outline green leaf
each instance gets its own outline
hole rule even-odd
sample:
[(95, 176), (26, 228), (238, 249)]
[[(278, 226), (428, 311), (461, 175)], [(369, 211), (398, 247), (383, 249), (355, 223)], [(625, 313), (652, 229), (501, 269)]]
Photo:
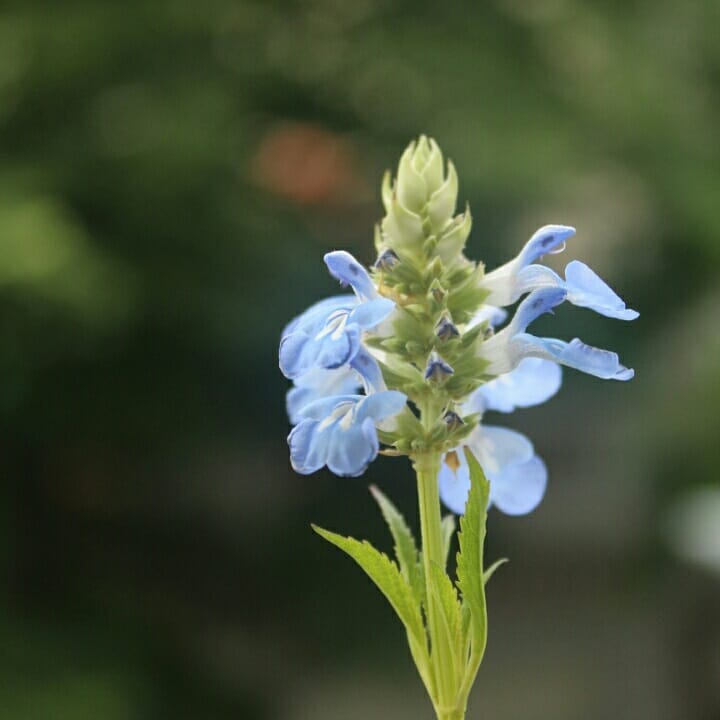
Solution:
[(483, 579), (483, 584), (486, 585), (494, 574), (497, 569), (501, 566), (508, 562), (508, 558), (501, 558), (496, 561), (484, 572)]
[(443, 555), (446, 567), (454, 532), (456, 528), (456, 520), (454, 515), (449, 514), (442, 518), (441, 526), (443, 541)]
[(341, 536), (316, 526), (312, 525), (314, 531), (350, 556), (365, 572), (387, 599), (406, 629), (411, 653), (423, 681), (430, 692), (432, 687), (432, 681), (429, 674), (429, 656), (426, 635), (419, 604), (416, 600), (413, 591), (395, 563), (386, 555), (375, 548), (367, 541), (359, 541), (353, 538)]
[(446, 638), (449, 646), (446, 650), (445, 657), (450, 657), (453, 665), (451, 675), (456, 676), (459, 669), (463, 670), (463, 648), (461, 606), (458, 596), (457, 590), (443, 568), (433, 562), (431, 567), (433, 576), (432, 589), (436, 604), (441, 610), (441, 618), (445, 628), (444, 638)]
[(483, 554), (489, 491), (489, 485), (480, 465), (472, 453), (466, 447), (465, 451), (470, 473), (471, 486), (464, 516), (460, 519), (459, 548), (457, 560), (458, 585), (463, 595), (463, 606), (469, 608), (470, 620), (468, 631), (470, 650), (470, 657), (467, 670), (468, 692), (483, 656), (487, 638), (487, 613), (484, 589)]
[(374, 484), (370, 490), (378, 505), (393, 537), (395, 554), (402, 574), (412, 591), (418, 605), (422, 605), (424, 601), (425, 588), (424, 575), (415, 540), (404, 518), (394, 505)]

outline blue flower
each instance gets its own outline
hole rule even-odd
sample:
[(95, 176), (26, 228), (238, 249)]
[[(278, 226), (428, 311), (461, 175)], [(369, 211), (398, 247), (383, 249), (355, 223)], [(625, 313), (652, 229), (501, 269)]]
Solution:
[(534, 406), (545, 402), (558, 392), (562, 383), (562, 374), (561, 367), (553, 361), (526, 356), (514, 370), (497, 377), (478, 388), (463, 405), (463, 413), (482, 413), (487, 410), (509, 413), (516, 409)]
[(566, 290), (566, 300), (577, 306), (589, 308), (605, 316), (623, 320), (632, 320), (640, 316), (635, 310), (629, 309), (618, 295), (591, 269), (581, 261), (572, 261), (566, 267), (564, 280), (547, 266), (532, 264), (547, 252), (558, 253), (564, 249), (565, 241), (575, 233), (574, 229), (566, 226), (552, 225), (539, 229), (528, 242), (517, 258), (483, 277), (482, 287), (489, 291), (487, 302), (494, 305), (503, 306), (512, 304), (524, 294), (543, 288), (560, 288)]
[(337, 475), (353, 477), (361, 475), (378, 454), (379, 446), (376, 424), (400, 412), (405, 405), (406, 397), (402, 392), (386, 390), (368, 395), (337, 395), (314, 401), (299, 412), (301, 419), (288, 436), (292, 468), (300, 474), (310, 474), (325, 466)]
[(581, 261), (573, 261), (566, 266), (564, 280), (549, 268), (539, 265), (531, 265), (526, 267), (517, 274), (515, 291), (518, 296), (545, 287), (564, 288), (567, 293), (566, 299), (576, 306), (589, 308), (602, 315), (620, 320), (634, 320), (640, 315), (637, 311), (627, 308), (623, 300), (593, 271)]
[[(522, 434), (503, 428), (484, 425), (478, 425), (465, 442), (479, 462), (490, 484), (489, 502), (507, 515), (524, 515), (534, 510), (543, 498), (547, 482), (547, 471), (544, 463), (535, 453), (531, 442)], [(451, 510), (457, 514), (463, 514), (470, 487), (470, 475), (464, 453), (456, 452), (451, 459), (446, 455), (439, 474), (439, 490), (442, 501)]]
[[(506, 429), (481, 424), (476, 427), (464, 443), (471, 449), (490, 482), (490, 502), (507, 515), (521, 515), (531, 512), (541, 502), (547, 483), (547, 472), (544, 462), (536, 455), (529, 439), (519, 433)], [(487, 383), (474, 392), (461, 408), (462, 414), (483, 413), (488, 409), (508, 413), (519, 407), (529, 407), (543, 403), (557, 393), (562, 382), (561, 369), (554, 363), (543, 359), (525, 358), (514, 370)], [(454, 513), (463, 514), (470, 486), (469, 470), (463, 453), (455, 452), (451, 456), (445, 455), (439, 477), (440, 498)]]
[(529, 266), (546, 254), (554, 254), (562, 252), (565, 247), (566, 240), (575, 234), (575, 229), (569, 226), (557, 225), (547, 225), (536, 231), (520, 252), (514, 259), (485, 275), (482, 280), (482, 287), (490, 292), (486, 302), (500, 307), (510, 305), (518, 299), (522, 293), (517, 291), (517, 275), (525, 268)]
[(280, 368), (285, 376), (292, 379), (298, 378), (314, 368), (335, 369), (350, 363), (360, 348), (362, 333), (375, 327), (393, 311), (394, 303), (388, 299), (379, 297), (368, 273), (349, 253), (340, 251), (326, 254), (325, 262), (333, 276), (353, 288), (355, 294), (334, 297), (318, 302), (289, 324), (282, 333), (279, 354)]
[(291, 424), (297, 424), (301, 419), (300, 411), (306, 406), (317, 400), (330, 396), (338, 395), (355, 394), (361, 389), (362, 384), (359, 375), (349, 366), (345, 366), (335, 369), (327, 369), (320, 367), (313, 368), (295, 379), (293, 386), (288, 392), (286, 398), (286, 408)]
[[(292, 422), (296, 424), (288, 437), (292, 466), (300, 474), (311, 474), (325, 465), (334, 473), (341, 476), (356, 476), (362, 474), (368, 465), (378, 454), (379, 446), (376, 426), (381, 424), (388, 430), (388, 420), (403, 409), (407, 398), (403, 393), (387, 390), (379, 365), (364, 347), (360, 347), (349, 365), (333, 370), (315, 368), (296, 380), (287, 397), (288, 413)], [(358, 394), (361, 383), (366, 394)]]
[(324, 260), (331, 275), (337, 279), (343, 287), (351, 286), (360, 301), (371, 300), (379, 296), (373, 282), (366, 270), (351, 254), (345, 251), (335, 251), (325, 254)]
[(528, 325), (543, 313), (549, 312), (567, 298), (568, 292), (565, 288), (550, 287), (533, 291), (520, 305), (512, 321), (503, 329), (483, 343), (481, 351), (483, 356), (488, 362), (487, 374), (499, 376), (516, 368), (524, 357), (535, 357), (553, 361), (579, 370), (603, 379), (628, 380), (633, 377), (634, 371), (622, 365), (616, 353), (590, 346), (577, 339), (567, 342), (551, 338), (539, 338), (525, 332)]

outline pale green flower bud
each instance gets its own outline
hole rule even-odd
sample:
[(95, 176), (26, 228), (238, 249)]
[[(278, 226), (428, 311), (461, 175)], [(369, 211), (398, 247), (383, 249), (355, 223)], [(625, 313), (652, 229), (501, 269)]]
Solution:
[(470, 233), (473, 221), (468, 207), (462, 215), (456, 216), (447, 226), (445, 230), (439, 238), (436, 251), (439, 257), (448, 265), (460, 257)]
[(458, 179), (452, 163), (447, 162), (447, 175), (442, 153), (434, 140), (421, 136), (417, 142), (412, 142), (404, 152), (399, 163), (397, 175), (394, 185), (389, 174), (384, 177), (382, 193), (383, 201), (387, 214), (382, 223), (383, 244), (398, 252), (418, 259), (432, 257), (439, 252), (445, 261), (453, 260), (452, 252), (459, 254), (465, 241), (458, 243), (455, 235), (443, 245), (443, 238), (452, 222), (457, 201)]

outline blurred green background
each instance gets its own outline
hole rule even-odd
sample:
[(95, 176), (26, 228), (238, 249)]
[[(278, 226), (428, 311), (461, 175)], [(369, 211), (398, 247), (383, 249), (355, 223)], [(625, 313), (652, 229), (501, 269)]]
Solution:
[(638, 375), (627, 385), (566, 373), (565, 390), (548, 405), (499, 420), (528, 433), (551, 470), (547, 496), (538, 510), (525, 520), (491, 514), (488, 558), (511, 557), (489, 586), (490, 643), (468, 718), (716, 720), (720, 717), (720, 158), (720, 5), (714, 0), (395, 2), (389, 0), (62, 2), (6, 0), (0, 12), (0, 605), (0, 717), (10, 720), (149, 719), (349, 720), (431, 718), (392, 611), (356, 567), (310, 532), (310, 521), (391, 546), (366, 486), (378, 482), (416, 524), (413, 480), (405, 461), (384, 459), (357, 480), (295, 476), (288, 467), (284, 405), (286, 382), (277, 370), (276, 347), (282, 325), (312, 301), (337, 290), (320, 259), (330, 249), (345, 248), (370, 263), (382, 173), (420, 131), (433, 135), (456, 165), (475, 220), (468, 253), (493, 266), (513, 256), (536, 227), (549, 222), (575, 225), (579, 232), (560, 261), (584, 258), (642, 314), (631, 326), (565, 307), (537, 330), (616, 349)]

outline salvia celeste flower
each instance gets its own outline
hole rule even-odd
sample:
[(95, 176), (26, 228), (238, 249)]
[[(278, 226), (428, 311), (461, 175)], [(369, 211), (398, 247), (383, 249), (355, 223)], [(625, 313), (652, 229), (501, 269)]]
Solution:
[(336, 252), (325, 255), (325, 262), (332, 275), (353, 289), (355, 295), (332, 297), (315, 304), (286, 327), (282, 336), (279, 357), (281, 371), (289, 378), (294, 379), (317, 367), (328, 369), (340, 368), (350, 362), (359, 350), (361, 333), (376, 326), (392, 312), (395, 303), (379, 296), (367, 272), (348, 252)]
[[(457, 174), (432, 140), (422, 137), (404, 152), (394, 182), (388, 174), (383, 185), (384, 216), (376, 233), (377, 259), (370, 272), (346, 251), (329, 252), (324, 259), (330, 274), (354, 293), (321, 300), (290, 323), (282, 333), (279, 356), (281, 371), (294, 383), (287, 396), (287, 410), (294, 427), (289, 436), (291, 463), (296, 472), (307, 474), (326, 466), (337, 475), (358, 476), (379, 453), (381, 441), (396, 455), (408, 455), (413, 460), (424, 453), (444, 457), (438, 481), (441, 499), (453, 512), (463, 513), (471, 479), (462, 448), (469, 446), (490, 481), (490, 503), (509, 515), (529, 513), (543, 499), (548, 471), (529, 440), (513, 430), (485, 424), (486, 412), (506, 413), (545, 402), (561, 388), (561, 365), (604, 379), (630, 380), (634, 371), (622, 365), (616, 353), (583, 343), (536, 336), (527, 331), (535, 319), (567, 302), (613, 319), (632, 320), (639, 316), (594, 271), (578, 260), (568, 263), (563, 277), (540, 262), (545, 254), (561, 253), (576, 229), (562, 225), (546, 225), (535, 232), (514, 259), (489, 273), (466, 257), (463, 250), (472, 225), (469, 209), (455, 216), (458, 188)], [(509, 321), (507, 308), (521, 301)]]

